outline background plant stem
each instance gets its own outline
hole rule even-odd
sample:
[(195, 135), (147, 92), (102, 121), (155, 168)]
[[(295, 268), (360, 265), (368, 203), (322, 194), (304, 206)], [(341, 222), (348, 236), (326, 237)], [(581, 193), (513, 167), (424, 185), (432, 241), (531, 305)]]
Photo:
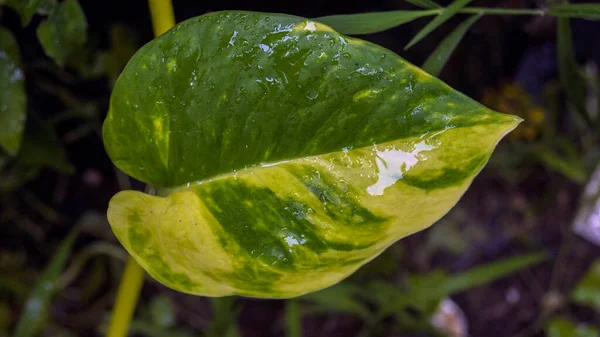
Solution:
[(137, 301), (145, 275), (144, 271), (134, 259), (130, 257), (126, 265), (124, 273), (118, 290), (116, 302), (113, 311), (110, 325), (108, 330), (107, 337), (123, 337), (127, 336), (129, 326)]
[[(116, 302), (113, 311), (107, 337), (123, 337), (127, 336), (128, 329), (135, 309), (144, 278), (145, 273), (141, 266), (130, 256), (119, 286)], [(154, 33), (156, 37), (164, 33), (176, 24), (171, 0), (149, 0), (149, 5)]]

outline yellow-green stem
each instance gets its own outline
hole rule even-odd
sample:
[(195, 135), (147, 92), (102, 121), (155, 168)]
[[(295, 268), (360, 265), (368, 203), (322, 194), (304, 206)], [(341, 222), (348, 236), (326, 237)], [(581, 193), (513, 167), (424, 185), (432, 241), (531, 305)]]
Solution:
[(131, 256), (126, 265), (117, 294), (116, 302), (114, 307), (108, 332), (106, 337), (123, 337), (127, 336), (128, 328), (134, 311), (144, 278), (145, 272)]
[[(127, 336), (128, 329), (135, 309), (144, 278), (145, 273), (141, 266), (130, 256), (119, 286), (115, 305), (113, 311), (109, 328), (106, 337), (123, 337)], [(155, 36), (159, 36), (174, 26), (175, 22), (173, 9), (171, 0), (148, 0), (152, 21)]]

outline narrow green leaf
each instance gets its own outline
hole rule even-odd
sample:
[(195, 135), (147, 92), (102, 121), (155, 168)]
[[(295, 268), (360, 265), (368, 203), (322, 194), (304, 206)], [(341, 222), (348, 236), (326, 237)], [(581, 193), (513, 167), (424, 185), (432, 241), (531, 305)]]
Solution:
[(536, 158), (546, 167), (557, 172), (570, 179), (575, 183), (582, 184), (586, 181), (587, 175), (584, 165), (579, 158), (565, 158), (556, 153), (553, 148), (541, 145), (533, 147), (531, 153)]
[(567, 99), (575, 108), (582, 118), (588, 125), (593, 124), (585, 108), (585, 97), (586, 91), (585, 82), (579, 70), (575, 57), (572, 44), (570, 24), (568, 18), (559, 18), (557, 29), (557, 54), (559, 75), (561, 84), (566, 93)]
[(236, 305), (236, 297), (224, 297), (222, 298), (210, 298), (210, 302), (212, 307), (212, 311), (213, 315), (211, 320), (211, 324), (206, 332), (206, 337), (237, 337), (241, 336), (237, 323), (238, 314), (240, 309)]
[(572, 300), (576, 303), (590, 307), (600, 313), (600, 259), (596, 259), (590, 267), (589, 269), (583, 277), (577, 284), (573, 290), (571, 296)]
[(60, 65), (64, 65), (68, 57), (86, 42), (87, 38), (87, 22), (83, 12), (77, 0), (66, 0), (58, 5), (48, 18), (41, 23), (37, 29), (37, 36), (44, 50), (48, 56), (52, 58)]
[(438, 46), (425, 62), (422, 67), (427, 72), (434, 76), (438, 76), (454, 50), (469, 29), (481, 16), (479, 15), (474, 15), (463, 22), (448, 35)]
[(404, 49), (408, 49), (428, 35), (428, 34), (455, 15), (458, 11), (467, 5), (472, 0), (455, 0), (454, 2), (440, 12), (441, 13), (430, 22), (406, 45)]
[(405, 0), (408, 2), (416, 6), (423, 8), (430, 9), (441, 8), (441, 6), (434, 1), (430, 0)]
[(395, 11), (340, 15), (334, 15), (321, 17), (314, 19), (331, 27), (337, 31), (344, 34), (353, 35), (369, 34), (384, 31), (409, 22), (421, 17), (434, 15), (438, 13), (437, 11), (426, 10), (422, 11)]
[(18, 155), (18, 160), (23, 164), (33, 167), (49, 167), (63, 174), (73, 174), (74, 168), (67, 159), (67, 156), (62, 144), (51, 125), (46, 124), (33, 114), (30, 114), (25, 130), (25, 135), (22, 142), (21, 148)]
[(358, 298), (360, 291), (360, 289), (350, 283), (344, 282), (322, 290), (304, 295), (300, 299), (310, 302), (314, 306), (307, 310), (311, 313), (330, 312), (342, 312), (356, 315), (366, 320), (370, 318), (371, 314), (366, 304), (361, 302)]
[(547, 13), (553, 16), (560, 17), (573, 18), (600, 19), (600, 4), (596, 3), (578, 3), (576, 4), (556, 4), (551, 6), (547, 9)]
[(8, 0), (7, 5), (13, 8), (20, 16), (23, 27), (24, 26), (28, 25), (31, 19), (36, 12), (39, 6), (40, 0)]
[(4, 149), (10, 155), (15, 155), (18, 151), (20, 147), (26, 116), (26, 95), (25, 90), (24, 75), (21, 64), (19, 46), (11, 33), (7, 29), (0, 27), (0, 147)]
[(296, 299), (292, 299), (287, 301), (286, 302), (286, 337), (302, 337), (302, 315), (300, 305)]
[(592, 326), (583, 323), (577, 324), (564, 317), (557, 317), (552, 320), (547, 328), (547, 337), (600, 337), (600, 331)]
[(48, 309), (54, 292), (57, 279), (66, 262), (77, 234), (73, 232), (64, 239), (52, 259), (46, 267), (30, 296), (26, 302), (15, 330), (14, 337), (31, 337), (35, 335), (40, 323), (44, 316), (44, 312)]
[(548, 257), (543, 253), (536, 253), (534, 254), (523, 255), (494, 262), (478, 267), (472, 268), (467, 271), (457, 274), (451, 275), (446, 279), (436, 288), (432, 288), (432, 293), (435, 293), (439, 299), (475, 287), (491, 282), (512, 273), (526, 268), (541, 262)]

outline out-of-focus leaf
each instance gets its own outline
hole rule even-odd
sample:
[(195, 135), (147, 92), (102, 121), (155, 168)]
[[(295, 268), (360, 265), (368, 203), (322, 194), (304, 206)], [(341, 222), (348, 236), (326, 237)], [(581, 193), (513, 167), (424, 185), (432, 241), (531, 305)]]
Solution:
[(600, 163), (595, 169), (588, 181), (581, 198), (580, 205), (573, 223), (573, 230), (580, 235), (599, 246), (600, 246), (600, 226), (597, 225), (600, 218)]
[(110, 32), (110, 50), (104, 53), (101, 57), (101, 62), (111, 84), (112, 84), (113, 86), (121, 72), (129, 60), (139, 48), (139, 43), (134, 31), (126, 25), (119, 24), (111, 25)]
[(286, 337), (302, 337), (302, 315), (299, 303), (296, 299), (292, 299), (287, 301), (286, 302)]
[(474, 15), (463, 22), (446, 37), (438, 46), (421, 67), (426, 71), (432, 75), (437, 77), (441, 71), (456, 47), (469, 29), (481, 16), (479, 15)]
[(8, 331), (13, 319), (13, 314), (9, 304), (6, 302), (2, 301), (1, 303), (0, 301), (0, 336), (8, 336)]
[(18, 45), (12, 34), (4, 28), (0, 27), (0, 146), (8, 152), (11, 156), (18, 152), (21, 142), (26, 116), (26, 99), (24, 77), (20, 59), (20, 54)]
[(599, 337), (600, 333), (598, 330), (591, 326), (584, 324), (576, 324), (572, 322), (566, 318), (562, 317), (559, 317), (552, 320), (547, 328), (547, 336), (550, 337)]
[(144, 321), (134, 319), (130, 324), (129, 329), (129, 336), (136, 334), (139, 334), (148, 337), (193, 337), (198, 336), (192, 331), (184, 328), (180, 329), (171, 328), (169, 329), (161, 328)]
[(441, 6), (435, 2), (431, 0), (405, 0), (408, 2), (416, 6), (423, 8), (431, 9), (440, 8)]
[(584, 121), (590, 126), (592, 122), (585, 108), (585, 93), (586, 95), (585, 81), (579, 71), (573, 50), (569, 20), (568, 18), (559, 18), (557, 29), (557, 53), (558, 67), (560, 80), (568, 100), (576, 109)]
[(87, 41), (87, 22), (83, 12), (77, 0), (66, 0), (58, 5), (48, 18), (39, 25), (37, 31), (38, 38), (47, 55), (54, 59), (60, 65), (64, 65), (68, 57)]
[(236, 297), (223, 297), (221, 298), (210, 298), (213, 314), (210, 327), (206, 330), (206, 337), (237, 337), (241, 336), (237, 323), (237, 317), (240, 309), (236, 307)]
[(25, 131), (25, 136), (22, 142), (21, 149), (18, 155), (18, 160), (24, 164), (34, 167), (50, 167), (63, 174), (71, 174), (75, 171), (73, 167), (69, 162), (65, 152), (59, 139), (50, 125), (45, 124), (40, 120), (34, 116), (30, 116), (27, 123)]
[(53, 12), (56, 7), (58, 4), (57, 0), (39, 0), (39, 3), (37, 8), (36, 13), (42, 15), (48, 15)]
[(50, 303), (55, 287), (56, 281), (66, 262), (76, 237), (76, 233), (72, 233), (64, 239), (57, 251), (45, 269), (27, 301), (21, 314), (19, 321), (15, 330), (14, 337), (29, 337), (34, 336), (39, 326), (40, 321), (44, 315)]
[(532, 254), (522, 255), (493, 262), (483, 266), (472, 268), (464, 272), (452, 275), (440, 285), (441, 286), (432, 293), (437, 293), (440, 299), (447, 296), (475, 287), (486, 284), (515, 272), (539, 263), (546, 259), (545, 253), (536, 253)]
[(467, 5), (471, 0), (456, 0), (440, 12), (440, 14), (436, 17), (422, 29), (418, 32), (416, 36), (405, 46), (405, 50), (411, 47), (417, 43), (425, 37), (431, 32), (438, 27), (443, 23), (447, 21), (461, 9)]
[(588, 306), (594, 309), (600, 314), (600, 259), (597, 259), (591, 266), (582, 279), (578, 282), (571, 295), (573, 301), (579, 304)]
[(551, 6), (546, 10), (549, 15), (560, 17), (575, 18), (600, 19), (600, 4), (596, 3), (578, 3), (576, 4), (556, 4)]
[(552, 149), (546, 146), (536, 146), (532, 148), (532, 154), (543, 164), (547, 167), (561, 174), (579, 184), (584, 184), (587, 175), (582, 162), (576, 158), (570, 158), (566, 159), (559, 155)]
[(523, 255), (502, 260), (478, 267), (473, 268), (463, 272), (446, 277), (441, 274), (435, 278), (430, 275), (409, 279), (410, 289), (411, 296), (416, 296), (423, 300), (433, 300), (438, 301), (453, 294), (478, 286), (491, 282), (512, 273), (543, 261), (545, 258), (545, 253), (537, 253), (533, 254)]
[(150, 311), (153, 323), (156, 325), (164, 328), (171, 327), (175, 324), (175, 309), (171, 299), (167, 296), (163, 295), (158, 296), (154, 297), (150, 305)]
[(364, 319), (370, 318), (371, 314), (367, 306), (358, 299), (358, 294), (360, 293), (360, 289), (353, 285), (346, 282), (345, 283), (341, 283), (314, 293), (310, 293), (299, 298), (305, 300), (315, 305), (315, 306), (307, 310), (309, 313), (332, 312), (342, 312), (354, 314)]
[(39, 171), (39, 167), (27, 165), (20, 162), (18, 162), (13, 165), (8, 165), (8, 167), (0, 172), (0, 194), (7, 193), (13, 191), (33, 179), (38, 175)]
[(341, 15), (333, 15), (316, 18), (316, 20), (331, 27), (338, 32), (345, 34), (354, 35), (369, 34), (384, 31), (409, 22), (421, 17), (437, 14), (437, 11), (426, 10), (421, 11), (393, 11), (355, 14)]
[(8, 0), (6, 4), (11, 7), (20, 15), (22, 24), (24, 26), (28, 24), (33, 16), (36, 12), (40, 2), (40, 0)]

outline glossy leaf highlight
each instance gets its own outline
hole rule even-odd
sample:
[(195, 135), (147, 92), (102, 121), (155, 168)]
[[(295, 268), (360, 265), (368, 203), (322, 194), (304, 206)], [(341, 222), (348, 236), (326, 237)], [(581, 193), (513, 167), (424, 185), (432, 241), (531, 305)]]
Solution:
[(130, 61), (115, 85), (103, 131), (104, 144), (113, 162), (128, 175), (157, 186), (158, 196), (123, 190), (110, 201), (108, 217), (116, 236), (135, 259), (157, 280), (180, 291), (210, 296), (236, 295), (277, 298), (293, 297), (332, 285), (349, 275), (400, 238), (426, 228), (448, 211), (457, 201), (489, 157), (497, 142), (521, 121), (516, 117), (492, 112), (385, 49), (361, 40), (344, 37), (321, 23), (293, 16), (245, 12), (218, 12), (187, 20), (142, 48)]
[(5, 150), (8, 154), (15, 155), (18, 151), (20, 147), (26, 116), (26, 100), (24, 76), (20, 58), (19, 46), (11, 33), (7, 29), (0, 27), (0, 147)]

